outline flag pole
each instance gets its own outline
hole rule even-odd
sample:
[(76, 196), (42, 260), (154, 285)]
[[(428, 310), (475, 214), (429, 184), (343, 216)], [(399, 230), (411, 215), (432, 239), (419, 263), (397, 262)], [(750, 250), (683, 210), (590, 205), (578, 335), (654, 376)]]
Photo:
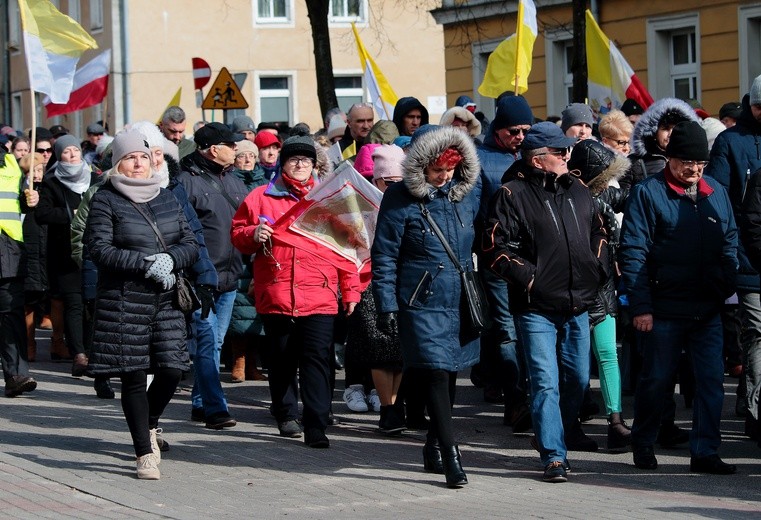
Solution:
[(36, 144), (36, 131), (37, 125), (35, 96), (35, 92), (30, 85), (31, 103), (31, 128), (30, 153), (31, 157), (29, 169), (27, 176), (27, 182), (29, 189), (33, 190), (34, 188), (33, 177), (34, 173), (34, 163)]
[(524, 13), (523, 12), (524, 8), (522, 0), (519, 0), (518, 7), (516, 33), (515, 73), (514, 76), (514, 91), (516, 95), (518, 95), (519, 83), (519, 65), (520, 55), (521, 31), (522, 21)]
[(108, 93), (106, 93), (106, 95), (103, 100), (102, 118), (104, 129), (106, 129), (106, 133), (108, 133)]

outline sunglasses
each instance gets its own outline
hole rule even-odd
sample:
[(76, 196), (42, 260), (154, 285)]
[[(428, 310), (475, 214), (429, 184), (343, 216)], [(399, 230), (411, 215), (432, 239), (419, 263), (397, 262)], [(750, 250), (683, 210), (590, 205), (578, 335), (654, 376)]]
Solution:
[(561, 148), (563, 149), (553, 150), (537, 154), (535, 156), (552, 155), (560, 157), (566, 156), (569, 152), (569, 149), (567, 148)]
[(52, 148), (37, 148), (34, 150), (38, 153), (44, 154), (47, 153), (52, 153)]
[(519, 128), (506, 128), (507, 132), (512, 136), (516, 136), (520, 134), (523, 134), (524, 136), (528, 133), (529, 129)]

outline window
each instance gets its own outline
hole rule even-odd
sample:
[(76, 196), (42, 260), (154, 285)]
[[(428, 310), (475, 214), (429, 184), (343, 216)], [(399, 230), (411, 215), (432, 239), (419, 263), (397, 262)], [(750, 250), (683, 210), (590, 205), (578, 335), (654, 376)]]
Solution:
[(283, 122), (290, 125), (291, 121), (292, 110), (291, 106), (292, 94), (291, 90), (292, 84), (291, 77), (287, 76), (270, 76), (272, 77), (261, 76), (259, 79), (259, 109), (257, 112), (260, 116), (261, 122)]
[(18, 92), (16, 93), (12, 93), (11, 98), (11, 126), (16, 129), (26, 128), (25, 127), (23, 116), (24, 113), (23, 108), (23, 102), (22, 93)]
[(103, 0), (90, 0), (89, 3), (90, 29), (94, 31), (103, 29), (104, 22), (103, 21)]
[(18, 0), (10, 0), (8, 5), (9, 25), (8, 45), (11, 50), (19, 51), (21, 44), (21, 26)]
[(255, 23), (273, 24), (291, 23), (292, 4), (293, 0), (256, 0), (256, 11)]
[(647, 32), (648, 49), (649, 89), (654, 98), (675, 97), (686, 100), (691, 99), (699, 100), (701, 92), (700, 79), (699, 30), (699, 22), (697, 13), (675, 17), (648, 21)]
[(739, 7), (739, 23), (738, 28), (739, 50), (739, 91), (737, 99), (741, 99), (745, 93), (747, 93), (752, 82), (755, 77), (761, 74), (761, 55), (758, 51), (761, 46), (761, 6), (757, 5), (753, 6)]
[(361, 103), (364, 99), (364, 92), (362, 79), (361, 75), (339, 76), (334, 77), (335, 85), (335, 91), (338, 101), (339, 108), (346, 114), (349, 108), (356, 103)]
[(367, 9), (366, 0), (331, 0), (329, 6), (329, 22), (365, 22)]
[(80, 0), (68, 0), (68, 14), (74, 21), (80, 22), (81, 18), (81, 7)]
[(477, 105), (477, 110), (487, 114), (494, 114), (495, 108), (495, 99), (487, 96), (483, 96), (477, 91), (483, 80), (488, 62), (489, 57), (503, 39), (485, 42), (480, 42), (472, 44), (471, 52), (472, 54), (472, 75), (473, 87), (472, 92), (465, 92), (463, 93), (473, 98)]
[[(573, 99), (573, 74), (572, 70), (573, 56), (572, 34), (567, 30), (548, 31), (545, 33), (547, 97), (547, 115), (554, 115), (559, 116), (564, 109)], [(559, 74), (555, 71), (563, 71)]]

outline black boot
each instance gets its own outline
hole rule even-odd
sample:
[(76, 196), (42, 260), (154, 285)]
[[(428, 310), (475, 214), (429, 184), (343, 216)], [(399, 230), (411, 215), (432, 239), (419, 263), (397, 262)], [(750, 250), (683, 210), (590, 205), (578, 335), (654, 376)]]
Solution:
[(631, 443), (631, 431), (622, 418), (620, 413), (611, 413), (608, 419), (608, 425), (607, 448), (611, 451), (624, 451)]
[(437, 440), (432, 441), (428, 440), (424, 446), (423, 450), (424, 462), (424, 468), (426, 471), (438, 474), (445, 474), (440, 447)]
[(394, 435), (399, 435), (405, 428), (404, 418), (398, 414), (398, 409), (393, 405), (382, 406), (380, 410), (379, 431), (382, 434), (391, 436)]
[(468, 484), (468, 480), (461, 464), (461, 457), (458, 446), (441, 446), (441, 452), (442, 460), (447, 487), (454, 488)]

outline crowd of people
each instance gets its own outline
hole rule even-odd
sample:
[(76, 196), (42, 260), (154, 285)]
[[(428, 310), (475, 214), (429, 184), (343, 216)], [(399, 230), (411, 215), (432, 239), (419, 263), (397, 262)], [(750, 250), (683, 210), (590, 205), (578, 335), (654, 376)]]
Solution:
[[(119, 378), (121, 404), (134, 447), (138, 479), (160, 479), (161, 454), (170, 448), (158, 423), (185, 372), (194, 372), (189, 419), (216, 430), (234, 427), (220, 375), (222, 361), (229, 356), (232, 382), (267, 380), (273, 421), (281, 437), (301, 438), (310, 448), (328, 448), (337, 368), (345, 369), (343, 397), (351, 412), (379, 412), (378, 433), (393, 437), (408, 429), (427, 430), (422, 466), (454, 488), (468, 483), (453, 425), (457, 373), (466, 368), (487, 401), (504, 405), (504, 423), (516, 433), (532, 431), (545, 482), (566, 482), (570, 470), (569, 451), (598, 451), (598, 443), (583, 432), (583, 423), (601, 411), (589, 387), (595, 359), (608, 430), (607, 450), (631, 450), (636, 468), (656, 470), (656, 448), (689, 443), (692, 472), (732, 474), (737, 468), (719, 458), (724, 374), (739, 377), (735, 412), (745, 419), (745, 435), (761, 444), (758, 406), (761, 383), (761, 99), (761, 75), (741, 102), (729, 102), (714, 119), (696, 103), (666, 97), (645, 108), (629, 99), (618, 109), (596, 114), (586, 103), (570, 103), (560, 116), (538, 120), (524, 97), (504, 93), (490, 120), (464, 95), (432, 125), (426, 107), (413, 96), (399, 99), (392, 120), (378, 120), (369, 102), (329, 111), (317, 132), (301, 122), (292, 128), (239, 116), (229, 124), (197, 122), (186, 139), (186, 115), (180, 107), (168, 107), (159, 122), (133, 121), (111, 137), (101, 122), (90, 124), (83, 142), (59, 125), (22, 134), (2, 124), (0, 154), (0, 341), (6, 398), (32, 392), (38, 386), (28, 367), (37, 358), (35, 328), (52, 327), (50, 359), (71, 362), (71, 375), (92, 377), (98, 398), (115, 398), (110, 379)], [(324, 245), (288, 231), (282, 220), (345, 160), (382, 195), (371, 245), (371, 277), (337, 266)], [(488, 306), (488, 327), (478, 331), (467, 325), (463, 278), (473, 273)], [(676, 383), (694, 413), (691, 432), (675, 426)], [(623, 410), (624, 388), (634, 393), (634, 410)]]

